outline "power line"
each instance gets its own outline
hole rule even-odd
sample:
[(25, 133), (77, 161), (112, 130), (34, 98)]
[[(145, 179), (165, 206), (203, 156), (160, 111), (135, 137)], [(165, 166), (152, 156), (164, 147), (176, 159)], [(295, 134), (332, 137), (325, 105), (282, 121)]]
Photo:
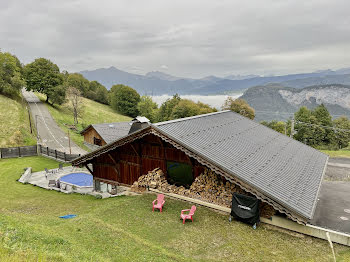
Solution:
[(296, 121), (296, 124), (303, 124), (309, 126), (315, 126), (324, 128), (329, 129), (338, 130), (344, 132), (350, 132), (350, 129), (343, 129), (329, 126), (325, 126), (321, 125), (313, 124), (300, 121)]
[[(257, 113), (266, 114), (270, 114), (285, 115), (294, 115), (294, 113), (290, 112), (284, 112), (274, 111), (276, 112), (272, 111), (254, 111)], [(339, 115), (335, 114), (331, 114), (331, 116), (337, 117), (342, 116), (346, 116), (348, 115), (349, 117), (350, 113), (349, 112), (349, 114), (345, 114)]]

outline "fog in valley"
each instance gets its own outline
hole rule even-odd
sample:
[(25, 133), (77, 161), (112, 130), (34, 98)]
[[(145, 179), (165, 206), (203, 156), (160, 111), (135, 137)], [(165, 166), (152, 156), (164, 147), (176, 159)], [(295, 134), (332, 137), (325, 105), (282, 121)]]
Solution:
[[(243, 95), (242, 93), (236, 93), (238, 94), (226, 95), (211, 95), (207, 96), (201, 95), (181, 95), (181, 98), (185, 99), (189, 99), (195, 102), (199, 101), (203, 103), (209, 104), (209, 105), (218, 109), (222, 109), (221, 108), (224, 102), (229, 96), (236, 99), (237, 98)], [(171, 97), (173, 96), (168, 95), (163, 95), (159, 96), (152, 96), (153, 101), (157, 103), (159, 107), (165, 100), (173, 98)]]

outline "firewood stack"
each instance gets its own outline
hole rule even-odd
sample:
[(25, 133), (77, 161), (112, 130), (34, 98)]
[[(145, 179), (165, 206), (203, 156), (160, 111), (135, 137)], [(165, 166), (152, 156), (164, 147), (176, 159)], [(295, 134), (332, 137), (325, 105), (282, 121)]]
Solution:
[[(208, 169), (207, 169), (200, 175), (194, 181), (189, 189), (187, 189), (182, 186), (178, 187), (174, 185), (170, 185), (167, 181), (161, 169), (157, 168), (145, 175), (140, 176), (138, 180), (132, 185), (131, 190), (135, 192), (141, 192), (145, 191), (147, 187), (159, 190), (168, 193), (173, 193), (199, 199), (211, 203), (231, 208), (232, 198), (232, 194), (235, 192), (242, 194), (251, 195), (250, 193), (246, 192), (238, 186), (228, 181), (224, 181), (221, 176), (220, 176)], [(270, 217), (276, 213), (273, 207), (266, 203), (260, 202), (260, 207), (261, 217)]]

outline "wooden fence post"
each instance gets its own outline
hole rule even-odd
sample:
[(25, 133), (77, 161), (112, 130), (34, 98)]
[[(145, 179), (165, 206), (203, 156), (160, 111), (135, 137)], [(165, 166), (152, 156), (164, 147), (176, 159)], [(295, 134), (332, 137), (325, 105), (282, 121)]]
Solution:
[(55, 148), (55, 157), (57, 160), (57, 150)]
[(46, 150), (48, 150), (46, 152), (48, 157), (49, 155), (49, 148), (48, 146)]
[(18, 154), (20, 158), (21, 156), (20, 147), (18, 147)]
[(64, 151), (64, 160), (66, 163), (66, 153)]

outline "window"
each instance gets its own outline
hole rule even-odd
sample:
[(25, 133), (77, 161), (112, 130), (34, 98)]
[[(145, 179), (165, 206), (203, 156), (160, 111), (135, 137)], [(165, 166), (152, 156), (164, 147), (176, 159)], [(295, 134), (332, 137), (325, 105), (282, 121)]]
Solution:
[(174, 184), (178, 186), (183, 186), (187, 188), (189, 188), (193, 181), (192, 169), (191, 165), (183, 163), (174, 162), (168, 161), (167, 164), (167, 169), (168, 179), (170, 184)]
[(94, 138), (94, 144), (100, 146), (102, 146), (102, 140), (95, 137)]

